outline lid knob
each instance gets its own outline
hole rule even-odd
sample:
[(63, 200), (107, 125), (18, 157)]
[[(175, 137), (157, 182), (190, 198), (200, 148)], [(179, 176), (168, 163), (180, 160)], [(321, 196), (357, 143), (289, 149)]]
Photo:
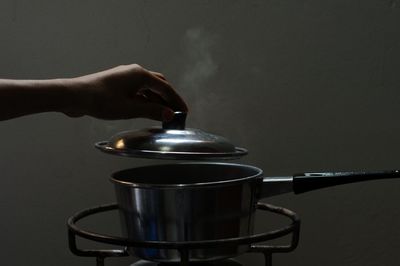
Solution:
[(187, 114), (186, 112), (179, 111), (175, 111), (172, 119), (168, 121), (163, 121), (162, 125), (163, 129), (170, 129), (183, 130), (185, 129), (185, 125)]

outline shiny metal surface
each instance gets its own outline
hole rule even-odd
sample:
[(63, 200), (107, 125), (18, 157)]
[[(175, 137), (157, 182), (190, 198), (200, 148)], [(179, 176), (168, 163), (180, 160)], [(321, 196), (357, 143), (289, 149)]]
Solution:
[[(253, 233), (254, 216), (262, 182), (262, 170), (255, 167), (237, 164), (217, 163), (181, 163), (183, 164), (160, 165), (134, 168), (115, 173), (111, 180), (115, 185), (117, 200), (119, 205), (123, 232), (125, 236), (133, 240), (158, 240), (175, 241), (206, 240), (244, 236)], [(189, 261), (212, 261), (235, 256), (248, 250), (249, 246), (231, 247), (192, 250), (189, 254)], [(134, 255), (146, 260), (162, 262), (178, 262), (181, 258), (176, 250), (138, 249), (132, 248), (128, 251)]]
[(243, 156), (247, 154), (247, 150), (242, 148), (238, 148), (225, 138), (197, 129), (185, 128), (186, 113), (176, 111), (174, 117), (168, 122), (163, 121), (162, 128), (155, 127), (139, 130), (125, 131), (112, 136), (110, 140), (96, 143), (95, 146), (102, 151), (116, 155), (147, 158), (160, 159), (181, 159), (185, 160), (192, 159), (234, 159)]
[(198, 129), (189, 129), (181, 130), (157, 128), (149, 128), (135, 131), (126, 131), (116, 134), (108, 141), (97, 142), (95, 146), (102, 151), (111, 154), (123, 156), (148, 158), (157, 159), (181, 159), (185, 160), (190, 159), (233, 159), (241, 157), (247, 154), (247, 150), (242, 148), (237, 148), (226, 139), (222, 137), (208, 133)]
[(260, 198), (263, 198), (282, 194), (286, 193), (293, 192), (293, 176), (281, 176), (279, 177), (267, 177), (263, 178), (263, 182), (261, 191)]

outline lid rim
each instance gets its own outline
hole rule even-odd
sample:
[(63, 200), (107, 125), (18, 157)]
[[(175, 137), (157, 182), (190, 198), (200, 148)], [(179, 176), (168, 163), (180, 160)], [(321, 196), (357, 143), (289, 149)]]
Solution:
[(146, 150), (124, 149), (116, 149), (110, 146), (110, 141), (103, 141), (95, 143), (95, 147), (100, 150), (106, 153), (123, 156), (130, 157), (155, 158), (153, 159), (183, 159), (181, 160), (190, 159), (235, 159), (243, 156), (248, 153), (247, 149), (239, 147), (235, 147), (235, 152), (191, 152), (169, 151), (160, 151)]

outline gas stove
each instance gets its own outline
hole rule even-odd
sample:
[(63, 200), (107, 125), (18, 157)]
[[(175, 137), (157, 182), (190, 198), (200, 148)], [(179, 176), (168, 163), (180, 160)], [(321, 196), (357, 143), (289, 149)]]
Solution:
[[(243, 265), (238, 262), (231, 259), (227, 259), (219, 262), (212, 262), (196, 263), (193, 265), (198, 266), (239, 266)], [(143, 260), (142, 260), (140, 261), (139, 261), (130, 265), (131, 266), (179, 266), (179, 262), (178, 264), (170, 263), (161, 263), (151, 262)]]
[[(258, 203), (257, 208), (259, 211), (268, 212), (278, 215), (284, 216), (290, 219), (291, 223), (280, 228), (253, 235), (226, 239), (222, 239), (199, 241), (178, 242), (156, 241), (137, 241), (117, 236), (106, 235), (84, 230), (77, 226), (77, 222), (89, 216), (118, 209), (118, 204), (113, 204), (103, 205), (83, 210), (75, 214), (68, 219), (68, 226), (69, 248), (75, 255), (85, 257), (92, 257), (96, 258), (96, 266), (105, 266), (105, 258), (116, 257), (131, 256), (128, 252), (128, 247), (156, 249), (168, 249), (177, 250), (180, 255), (180, 261), (175, 263), (165, 263), (140, 260), (129, 266), (238, 266), (243, 265), (231, 258), (209, 262), (206, 261), (194, 262), (189, 261), (189, 255), (191, 251), (201, 248), (218, 248), (225, 247), (234, 248), (246, 246), (247, 248), (245, 252), (252, 253), (260, 253), (264, 255), (266, 266), (272, 266), (272, 255), (275, 253), (285, 253), (293, 251), (297, 246), (299, 238), (300, 220), (296, 213), (290, 210), (264, 203)], [(97, 242), (121, 246), (121, 249), (112, 249), (108, 250), (100, 249), (81, 249), (77, 247), (76, 236)], [(270, 245), (266, 244), (267, 241), (274, 240), (291, 234), (291, 240), (289, 244), (285, 245)]]

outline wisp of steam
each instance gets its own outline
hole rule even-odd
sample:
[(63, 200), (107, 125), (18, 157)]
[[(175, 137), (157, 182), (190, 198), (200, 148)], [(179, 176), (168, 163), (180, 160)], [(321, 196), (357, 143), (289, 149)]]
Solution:
[(207, 83), (217, 72), (218, 66), (213, 57), (211, 52), (216, 43), (216, 37), (202, 28), (191, 28), (186, 31), (183, 39), (184, 51), (183, 58), (185, 59), (183, 72), (178, 84), (179, 86), (185, 94), (185, 99), (187, 100), (190, 107), (190, 120), (193, 122), (204, 122), (207, 120), (201, 118), (207, 108), (214, 104), (217, 98), (214, 92), (208, 88)]

